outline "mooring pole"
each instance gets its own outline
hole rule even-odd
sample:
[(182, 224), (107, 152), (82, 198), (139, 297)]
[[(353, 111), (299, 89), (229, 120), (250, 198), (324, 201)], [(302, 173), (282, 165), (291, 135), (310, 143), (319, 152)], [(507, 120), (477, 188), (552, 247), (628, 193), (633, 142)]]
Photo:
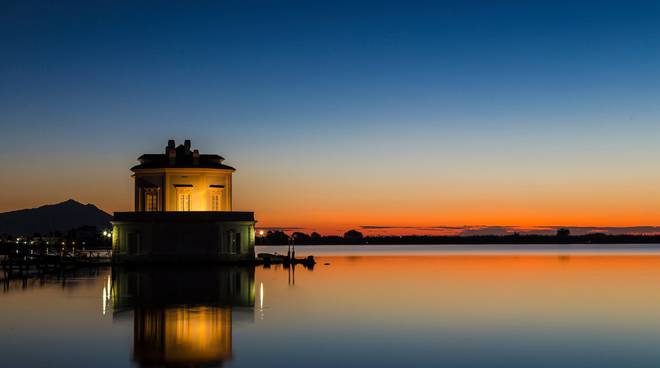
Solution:
[(289, 239), (287, 239), (287, 247), (288, 245), (287, 253), (287, 262), (290, 262), (291, 258), (291, 240)]

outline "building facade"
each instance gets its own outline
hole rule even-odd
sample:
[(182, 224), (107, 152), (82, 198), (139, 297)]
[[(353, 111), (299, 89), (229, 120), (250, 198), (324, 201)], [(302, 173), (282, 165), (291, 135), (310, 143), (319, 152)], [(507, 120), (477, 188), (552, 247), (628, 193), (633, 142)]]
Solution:
[(232, 211), (232, 175), (235, 169), (223, 164), (224, 158), (218, 155), (200, 154), (198, 150), (191, 150), (189, 140), (179, 147), (175, 147), (175, 142), (170, 140), (164, 154), (145, 154), (138, 158), (140, 164), (131, 168), (134, 173), (135, 195), (135, 211)]
[(115, 212), (113, 220), (113, 257), (115, 261), (238, 261), (254, 259), (254, 214), (250, 212), (232, 212), (232, 176), (235, 169), (224, 164), (222, 156), (211, 154), (201, 154), (196, 150), (192, 150), (189, 139), (177, 147), (174, 141), (170, 140), (163, 154), (146, 154), (139, 157), (139, 164), (133, 167), (135, 212)]

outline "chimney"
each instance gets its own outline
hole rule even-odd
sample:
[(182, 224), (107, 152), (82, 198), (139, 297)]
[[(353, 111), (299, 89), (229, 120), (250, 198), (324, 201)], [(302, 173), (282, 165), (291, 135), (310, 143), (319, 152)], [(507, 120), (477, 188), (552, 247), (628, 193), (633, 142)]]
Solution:
[[(170, 140), (167, 147), (166, 152), (169, 159), (169, 163), (170, 165), (174, 165), (176, 161), (176, 149), (174, 146), (174, 140)], [(171, 146), (170, 144), (171, 142)]]
[(185, 150), (186, 154), (190, 153), (191, 144), (191, 140), (185, 140), (184, 143)]
[(175, 148), (175, 140), (171, 139), (167, 141), (169, 142), (168, 143), (166, 148), (165, 153), (168, 154), (169, 150)]
[(196, 148), (193, 152), (193, 165), (197, 166), (198, 164), (199, 166), (199, 152)]

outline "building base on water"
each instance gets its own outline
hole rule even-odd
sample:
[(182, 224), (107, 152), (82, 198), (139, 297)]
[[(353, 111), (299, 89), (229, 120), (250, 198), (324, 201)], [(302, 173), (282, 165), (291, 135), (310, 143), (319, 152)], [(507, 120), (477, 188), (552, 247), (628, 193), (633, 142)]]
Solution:
[(213, 211), (200, 211), (196, 212), (118, 212), (113, 215), (113, 262), (120, 263), (196, 262), (255, 262), (255, 222), (253, 212)]

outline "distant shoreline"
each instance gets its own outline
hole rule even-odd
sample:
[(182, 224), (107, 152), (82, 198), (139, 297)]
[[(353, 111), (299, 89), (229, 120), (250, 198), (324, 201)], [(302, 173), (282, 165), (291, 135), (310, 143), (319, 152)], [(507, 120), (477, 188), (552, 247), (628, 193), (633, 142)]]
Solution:
[[(318, 238), (311, 238), (295, 239), (293, 244), (300, 245), (462, 245), (466, 244), (473, 245), (496, 245), (500, 244), (509, 245), (562, 244), (660, 244), (660, 235), (610, 235), (598, 233), (594, 234), (567, 236), (541, 235), (511, 235), (499, 236), (495, 235), (465, 236), (418, 236), (414, 235), (402, 236), (367, 236), (358, 239), (354, 239), (337, 236), (325, 236)], [(287, 239), (271, 239), (264, 237), (256, 237), (256, 246), (279, 246), (288, 244)]]

